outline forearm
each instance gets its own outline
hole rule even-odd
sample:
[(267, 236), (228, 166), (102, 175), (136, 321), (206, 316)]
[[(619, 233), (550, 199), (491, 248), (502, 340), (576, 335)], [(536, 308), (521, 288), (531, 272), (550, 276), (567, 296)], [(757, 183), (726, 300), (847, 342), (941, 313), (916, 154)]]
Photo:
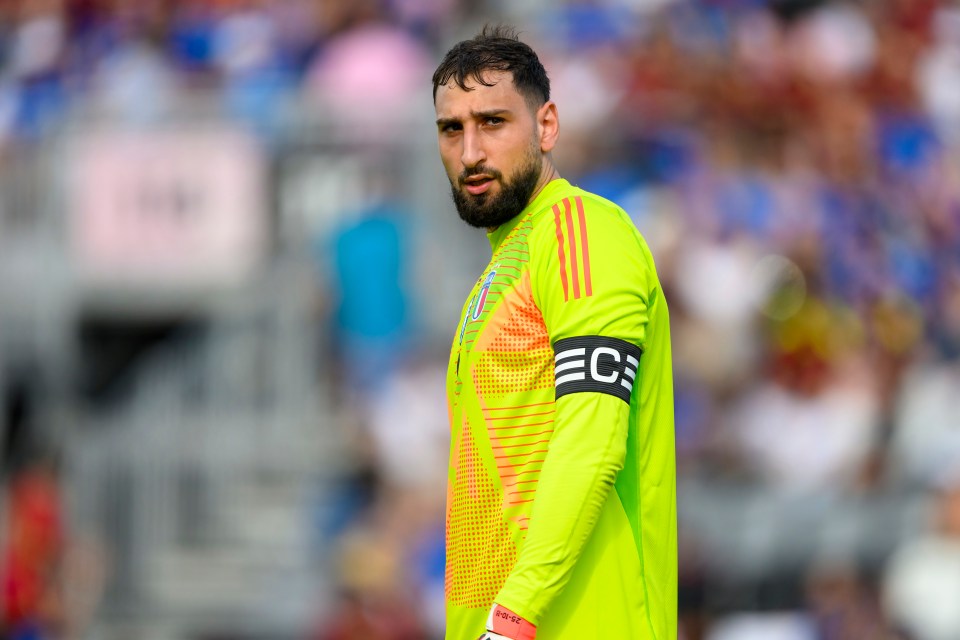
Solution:
[(623, 463), (625, 454), (628, 405), (615, 397), (597, 393), (578, 393), (558, 399), (555, 429), (540, 476), (526, 539), (514, 568), (496, 599), (496, 603), (504, 606), (536, 625), (551, 602), (566, 584), (581, 552), (593, 529), (603, 505)]

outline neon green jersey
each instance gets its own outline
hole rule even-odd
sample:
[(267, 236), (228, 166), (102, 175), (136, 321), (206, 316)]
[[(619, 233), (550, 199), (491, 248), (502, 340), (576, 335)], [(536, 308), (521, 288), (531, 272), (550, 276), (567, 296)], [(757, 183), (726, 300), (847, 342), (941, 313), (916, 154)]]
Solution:
[(489, 235), (494, 254), (466, 303), (454, 341), (447, 376), (451, 439), (446, 521), (447, 555), (446, 580), (447, 640), (475, 640), (482, 632), (494, 601), (537, 625), (537, 640), (606, 638), (676, 640), (677, 546), (672, 377), (668, 312), (648, 246), (625, 212), (614, 204), (558, 179), (550, 182), (518, 216)]

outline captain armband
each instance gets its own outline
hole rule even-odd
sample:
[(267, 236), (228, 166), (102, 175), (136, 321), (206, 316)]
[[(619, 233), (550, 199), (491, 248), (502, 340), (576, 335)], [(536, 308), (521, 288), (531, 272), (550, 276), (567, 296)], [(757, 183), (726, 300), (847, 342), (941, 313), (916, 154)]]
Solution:
[(642, 352), (639, 347), (629, 342), (616, 338), (601, 336), (578, 336), (559, 340), (554, 344), (556, 399), (571, 393), (586, 392), (604, 393), (615, 396), (629, 403)]

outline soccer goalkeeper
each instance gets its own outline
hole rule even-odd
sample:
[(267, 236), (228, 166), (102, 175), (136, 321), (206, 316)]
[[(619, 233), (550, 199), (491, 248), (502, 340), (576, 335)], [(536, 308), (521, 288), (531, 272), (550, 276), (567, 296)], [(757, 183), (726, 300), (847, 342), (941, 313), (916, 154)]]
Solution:
[(558, 109), (550, 97), (548, 77), (535, 52), (508, 29), (499, 26), (453, 46), (432, 77), (439, 149), (459, 215), (467, 224), (487, 230), (493, 256), (466, 301), (453, 341), (447, 379), (451, 435), (446, 524), (447, 550), (446, 585), (447, 639), (507, 638), (513, 640), (676, 640), (677, 542), (672, 380), (668, 310), (647, 244), (622, 208), (561, 179), (550, 157), (559, 135)]

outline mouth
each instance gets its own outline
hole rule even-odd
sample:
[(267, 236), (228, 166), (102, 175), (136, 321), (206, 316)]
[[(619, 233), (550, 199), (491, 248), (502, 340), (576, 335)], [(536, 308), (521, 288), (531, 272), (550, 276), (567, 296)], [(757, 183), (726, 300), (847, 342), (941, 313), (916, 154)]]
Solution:
[(462, 183), (468, 192), (473, 195), (479, 195), (486, 192), (494, 180), (491, 176), (480, 174), (482, 175), (474, 175), (462, 180)]

